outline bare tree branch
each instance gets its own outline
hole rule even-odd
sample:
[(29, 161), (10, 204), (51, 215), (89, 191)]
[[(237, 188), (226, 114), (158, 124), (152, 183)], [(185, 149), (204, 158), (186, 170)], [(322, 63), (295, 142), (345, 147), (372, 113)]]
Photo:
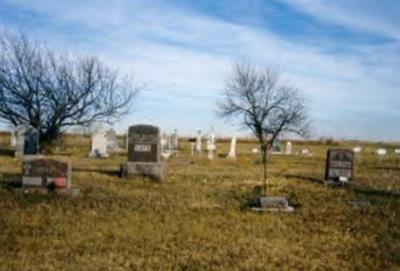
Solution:
[(64, 128), (77, 125), (87, 126), (97, 122), (108, 122), (117, 120), (126, 114), (132, 101), (138, 93), (139, 88), (132, 86), (131, 79), (122, 76), (116, 71), (111, 70), (94, 57), (80, 57), (62, 56), (28, 39), (25, 35), (3, 32), (0, 36), (0, 49), (2, 53), (0, 57), (0, 120), (15, 126), (21, 124), (29, 124), (38, 129), (41, 142), (50, 142), (55, 139)]
[(299, 89), (282, 82), (278, 70), (268, 69), (264, 71), (260, 71), (248, 65), (235, 64), (230, 75), (225, 82), (225, 90), (221, 99), (218, 103), (218, 112), (221, 118), (236, 119), (241, 119), (241, 125), (251, 131), (257, 138), (263, 152), (265, 186), (264, 191), (266, 190), (266, 178), (267, 152), (272, 147), (274, 142), (280, 134), (285, 132), (296, 133), (302, 136), (308, 134), (310, 128), (308, 120), (308, 112), (305, 100), (301, 95)]

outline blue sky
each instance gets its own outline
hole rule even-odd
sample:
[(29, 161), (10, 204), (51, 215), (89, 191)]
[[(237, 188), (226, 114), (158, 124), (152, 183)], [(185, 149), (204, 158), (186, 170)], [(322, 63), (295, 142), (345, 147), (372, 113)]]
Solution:
[(22, 30), (38, 41), (45, 42), (55, 49), (81, 55), (92, 54), (125, 73), (133, 74), (138, 83), (148, 85), (136, 101), (129, 115), (114, 127), (121, 131), (130, 124), (140, 122), (156, 124), (169, 133), (176, 128), (181, 134), (192, 135), (199, 129), (207, 132), (213, 129), (218, 135), (247, 134), (235, 125), (219, 120), (215, 114), (216, 102), (224, 88), (224, 80), (234, 62), (248, 61), (259, 67), (277, 67), (284, 71), (285, 80), (297, 85), (304, 93), (309, 102), (311, 119), (313, 123), (314, 137), (327, 136), (338, 138), (384, 140), (400, 140), (400, 30), (400, 1), (317, 1), (272, 0), (268, 1), (95, 1), (0, 0), (0, 27), (12, 30)]

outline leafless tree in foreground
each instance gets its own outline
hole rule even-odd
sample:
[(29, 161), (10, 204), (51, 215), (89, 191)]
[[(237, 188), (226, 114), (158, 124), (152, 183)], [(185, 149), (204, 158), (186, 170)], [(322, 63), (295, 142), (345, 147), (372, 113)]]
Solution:
[(43, 46), (31, 41), (23, 34), (16, 34), (3, 31), (0, 35), (0, 121), (16, 126), (22, 124), (29, 124), (38, 129), (41, 143), (51, 143), (67, 127), (78, 125), (86, 126), (98, 122), (109, 122), (120, 118), (126, 113), (131, 102), (138, 92), (138, 88), (132, 87), (129, 79), (121, 76), (117, 71), (111, 70), (94, 57), (80, 57), (62, 56), (51, 51)]
[(263, 192), (266, 196), (267, 182), (267, 155), (278, 135), (284, 132), (291, 132), (303, 136), (307, 134), (309, 130), (309, 126), (307, 108), (305, 100), (301, 95), (298, 89), (282, 81), (279, 72), (273, 69), (259, 70), (248, 65), (235, 64), (225, 84), (225, 90), (221, 99), (218, 104), (219, 113), (222, 118), (239, 119), (244, 128), (250, 129), (258, 140), (262, 151), (262, 156), (264, 176)]

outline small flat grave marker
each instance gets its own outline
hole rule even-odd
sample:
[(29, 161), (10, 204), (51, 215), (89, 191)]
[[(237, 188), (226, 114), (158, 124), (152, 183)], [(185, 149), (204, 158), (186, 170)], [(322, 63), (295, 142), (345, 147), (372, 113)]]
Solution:
[(257, 203), (257, 206), (253, 206), (250, 210), (256, 211), (260, 211), (260, 212), (264, 211), (281, 212), (293, 212), (294, 208), (291, 206), (289, 206), (289, 204), (288, 200), (284, 197), (260, 197)]

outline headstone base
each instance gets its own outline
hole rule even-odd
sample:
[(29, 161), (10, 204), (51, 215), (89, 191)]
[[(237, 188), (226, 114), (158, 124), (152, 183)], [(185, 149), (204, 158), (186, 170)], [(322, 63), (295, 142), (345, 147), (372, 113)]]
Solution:
[(251, 208), (252, 211), (261, 212), (267, 211), (276, 212), (293, 212), (295, 207), (289, 206), (288, 200), (284, 197), (261, 197), (257, 200), (257, 204)]
[(351, 179), (346, 181), (342, 181), (339, 179), (335, 180), (326, 180), (324, 181), (325, 185), (330, 186), (342, 186), (351, 185)]
[(138, 177), (148, 177), (157, 181), (163, 181), (164, 179), (164, 164), (160, 162), (159, 163), (145, 162), (126, 162), (128, 163), (121, 164), (121, 167), (120, 174), (122, 178), (126, 178), (128, 179)]
[(109, 154), (107, 153), (91, 152), (90, 154), (89, 152), (89, 157), (94, 158), (109, 158)]
[(26, 160), (36, 159), (40, 159), (45, 158), (45, 156), (41, 154), (31, 154), (25, 155), (21, 153), (17, 153), (16, 151), (15, 156), (15, 157), (23, 161)]
[(353, 200), (355, 201), (350, 201), (349, 204), (350, 205), (355, 209), (359, 209), (368, 207), (372, 206), (371, 202), (367, 200)]
[(49, 195), (51, 194), (56, 195), (70, 197), (74, 197), (79, 196), (80, 192), (78, 188), (69, 188), (57, 189), (53, 190), (43, 187), (22, 187), (14, 189), (16, 192), (24, 194), (30, 194)]

